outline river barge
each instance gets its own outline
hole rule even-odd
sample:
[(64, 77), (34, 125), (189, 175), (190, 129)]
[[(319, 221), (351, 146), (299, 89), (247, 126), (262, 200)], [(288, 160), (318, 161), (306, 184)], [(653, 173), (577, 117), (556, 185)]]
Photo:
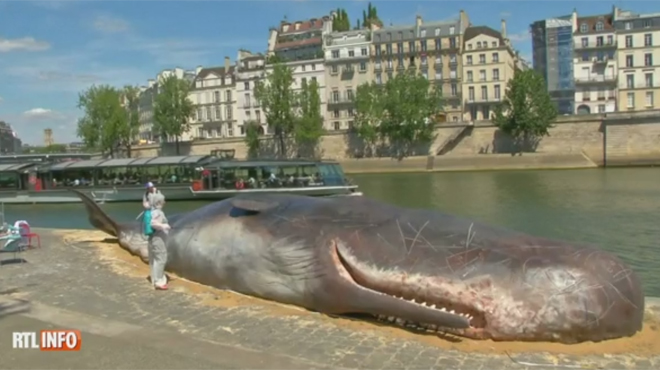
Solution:
[(336, 162), (299, 160), (244, 160), (222, 159), (212, 155), (180, 156), (139, 158), (74, 160), (43, 163), (38, 162), (0, 163), (0, 202), (10, 204), (77, 203), (81, 200), (68, 189), (77, 189), (87, 194), (99, 203), (140, 201), (145, 191), (145, 183), (151, 182), (170, 200), (220, 200), (244, 193), (278, 193), (317, 196), (352, 196), (361, 195), (345, 176), (340, 164)]

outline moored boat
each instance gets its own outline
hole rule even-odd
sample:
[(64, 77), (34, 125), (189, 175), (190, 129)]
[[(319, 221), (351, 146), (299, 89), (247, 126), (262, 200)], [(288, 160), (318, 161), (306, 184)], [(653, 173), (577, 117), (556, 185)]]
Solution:
[(144, 183), (151, 182), (170, 200), (221, 200), (243, 193), (284, 193), (314, 196), (349, 196), (362, 195), (357, 190), (357, 186), (350, 183), (345, 177), (341, 166), (335, 162), (294, 160), (235, 160), (221, 159), (211, 155), (139, 158), (71, 160), (45, 163), (33, 162), (10, 164), (0, 164), (0, 202), (9, 204), (74, 203), (81, 201), (68, 190), (74, 188), (87, 194), (98, 202), (129, 202), (141, 200), (145, 190)]

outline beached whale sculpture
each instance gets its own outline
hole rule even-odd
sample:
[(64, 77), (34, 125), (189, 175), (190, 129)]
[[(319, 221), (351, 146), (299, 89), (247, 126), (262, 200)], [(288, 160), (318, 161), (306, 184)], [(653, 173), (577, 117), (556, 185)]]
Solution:
[[(363, 197), (316, 198), (290, 195), (256, 195), (252, 194), (212, 203), (189, 213), (169, 216), (172, 228), (166, 238), (168, 253), (167, 270), (193, 281), (266, 299), (299, 306), (327, 314), (369, 314), (381, 320), (429, 331), (438, 331), (476, 339), (573, 342), (596, 341), (632, 335), (642, 328), (644, 300), (639, 277), (615, 255), (595, 248), (530, 236), (488, 226), (435, 211), (406, 209)], [(94, 201), (82, 193), (75, 191), (82, 200), (94, 226), (117, 238), (124, 249), (147, 260), (147, 248), (139, 221), (120, 224), (111, 219)]]

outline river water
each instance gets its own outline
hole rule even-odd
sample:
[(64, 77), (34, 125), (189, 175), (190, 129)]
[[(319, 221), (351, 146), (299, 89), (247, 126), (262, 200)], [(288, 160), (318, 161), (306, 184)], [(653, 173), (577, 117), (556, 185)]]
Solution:
[[(660, 257), (658, 215), (660, 208), (660, 169), (650, 168), (632, 168), (628, 169), (611, 169), (544, 171), (518, 171), (361, 175), (351, 176), (366, 196), (408, 207), (431, 208), (522, 231), (535, 235), (596, 244), (626, 260), (642, 277), (647, 295), (660, 296), (660, 279), (654, 279), (660, 272)], [(23, 219), (35, 227), (64, 228), (91, 228), (82, 205), (40, 205), (4, 206), (8, 221)], [(135, 219), (142, 205), (137, 204), (107, 204), (102, 207), (112, 216), (119, 220)], [(173, 202), (168, 204), (168, 214), (191, 210), (202, 206), (205, 202)]]

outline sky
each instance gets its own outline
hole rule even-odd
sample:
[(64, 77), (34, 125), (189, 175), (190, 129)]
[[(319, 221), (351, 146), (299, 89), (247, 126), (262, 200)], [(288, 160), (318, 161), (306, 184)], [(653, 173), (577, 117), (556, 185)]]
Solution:
[[(260, 53), (266, 50), (269, 27), (277, 26), (284, 17), (290, 21), (322, 17), (338, 7), (346, 9), (353, 24), (368, 4), (363, 0), (330, 1), (310, 0), (268, 1), (213, 1), (87, 0), (32, 1), (28, 0), (0, 0), (0, 119), (10, 123), (23, 141), (35, 145), (43, 145), (43, 130), (51, 127), (56, 144), (76, 141), (76, 121), (82, 115), (76, 106), (79, 93), (94, 84), (108, 84), (119, 87), (127, 84), (141, 85), (164, 69), (177, 67), (192, 69), (198, 66), (223, 66), (225, 55), (235, 60), (239, 47)], [(506, 19), (508, 36), (522, 55), (531, 60), (531, 44), (528, 29), (532, 21), (568, 14), (575, 8), (581, 15), (593, 15), (611, 12), (613, 5), (637, 12), (660, 12), (660, 1), (622, 1), (610, 2), (586, 0), (562, 1), (490, 1), (452, 0), (400, 1), (372, 1), (385, 25), (414, 24), (416, 14), (429, 21), (456, 18), (461, 9), (466, 11), (473, 25), (487, 25), (499, 31), (502, 19)]]

